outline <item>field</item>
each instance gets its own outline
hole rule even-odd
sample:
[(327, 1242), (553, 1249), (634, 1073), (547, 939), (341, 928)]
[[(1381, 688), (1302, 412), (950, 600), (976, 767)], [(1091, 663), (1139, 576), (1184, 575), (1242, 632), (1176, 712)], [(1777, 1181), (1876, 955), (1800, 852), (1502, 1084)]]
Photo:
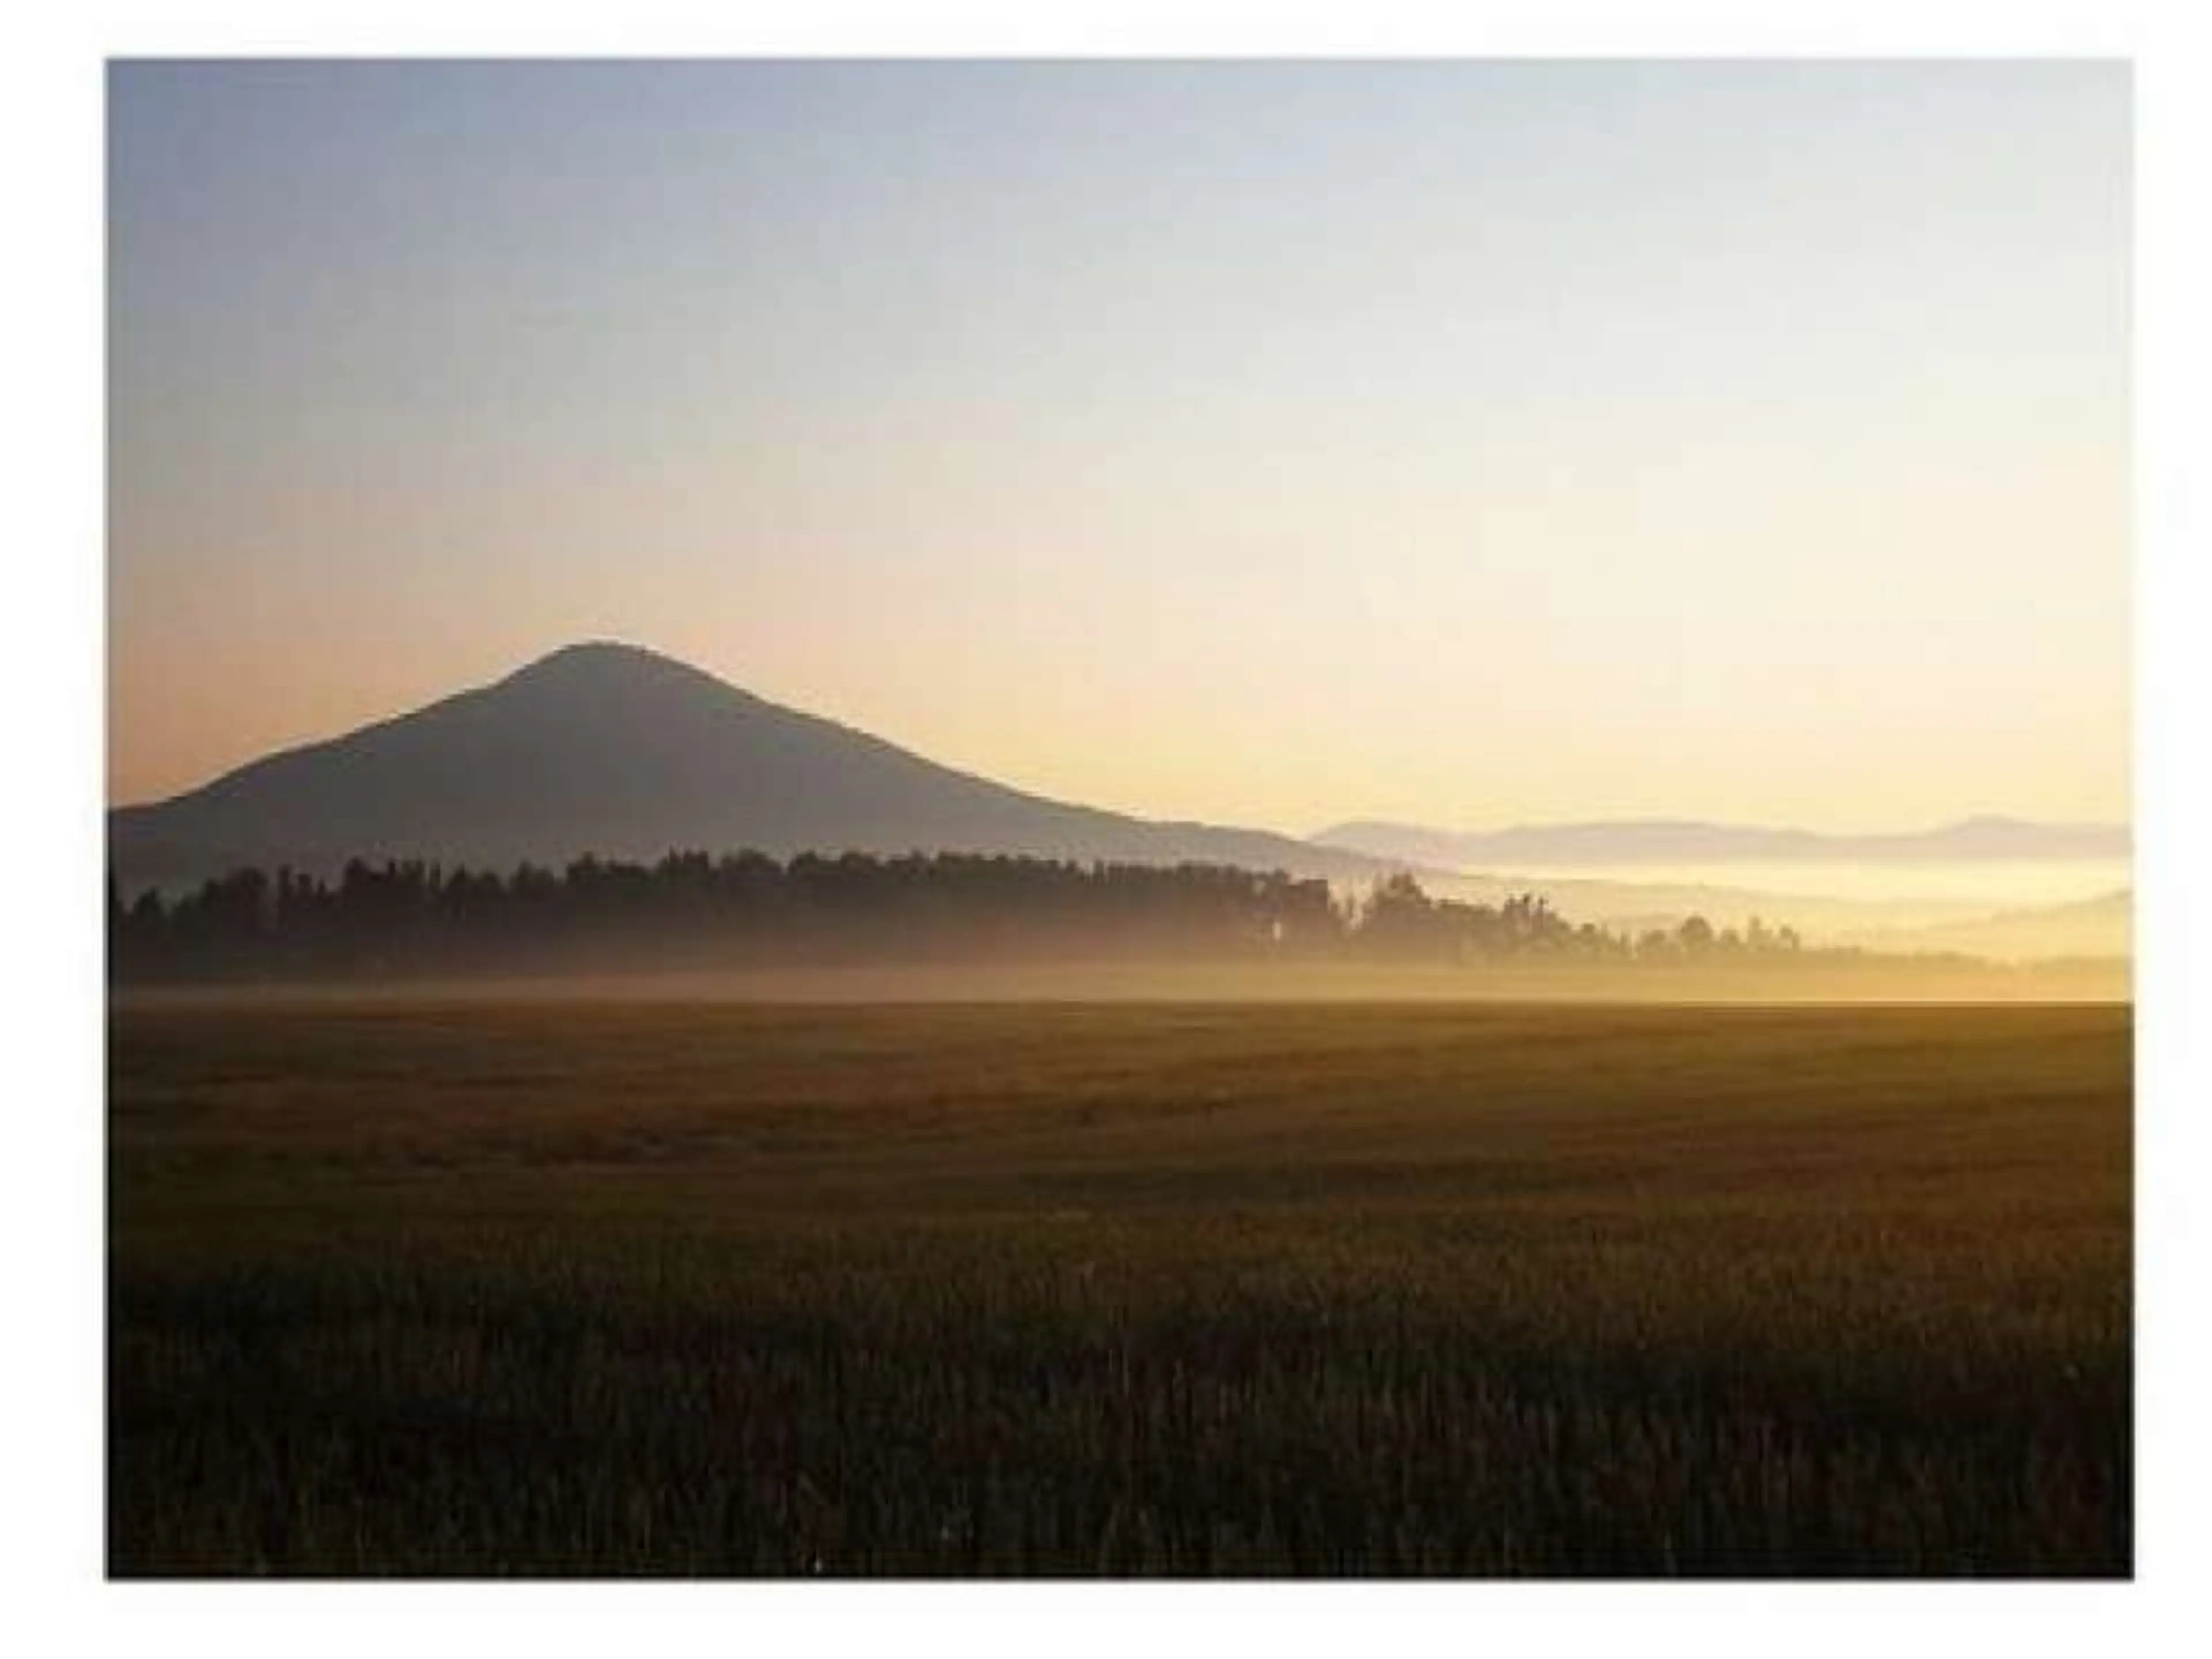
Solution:
[(2125, 1575), (2131, 1568), (2130, 1016), (2125, 1006), (1765, 1008), (1406, 1005), (785, 1006), (623, 1001), (143, 1006), (124, 1000), (110, 1023), (109, 1550), (115, 1574), (1304, 1575)]

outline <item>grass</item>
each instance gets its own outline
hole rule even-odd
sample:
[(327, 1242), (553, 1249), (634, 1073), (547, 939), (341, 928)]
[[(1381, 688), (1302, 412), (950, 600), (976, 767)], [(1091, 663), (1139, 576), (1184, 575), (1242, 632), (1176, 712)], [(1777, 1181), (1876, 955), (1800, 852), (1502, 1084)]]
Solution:
[(1893, 1574), (2123, 1575), (2131, 1569), (2130, 1014), (2124, 1006), (1717, 1008), (1377, 1006), (793, 1007), (452, 1003), (116, 1008), (111, 1022), (110, 1562), (116, 1574)]

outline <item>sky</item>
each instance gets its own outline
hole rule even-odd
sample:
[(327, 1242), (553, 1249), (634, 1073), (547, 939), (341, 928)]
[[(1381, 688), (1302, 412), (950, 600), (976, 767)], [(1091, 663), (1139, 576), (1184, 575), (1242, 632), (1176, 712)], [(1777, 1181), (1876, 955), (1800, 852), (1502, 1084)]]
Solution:
[(2118, 63), (1432, 63), (1385, 64), (115, 64), (108, 84), (108, 794), (114, 804), (166, 797), (268, 751), (400, 712), (580, 639), (623, 638), (998, 781), (1098, 806), (1305, 832), (1352, 817), (1461, 825), (1662, 815), (1863, 830), (1984, 813), (2123, 821), (2130, 811), (2130, 82)]

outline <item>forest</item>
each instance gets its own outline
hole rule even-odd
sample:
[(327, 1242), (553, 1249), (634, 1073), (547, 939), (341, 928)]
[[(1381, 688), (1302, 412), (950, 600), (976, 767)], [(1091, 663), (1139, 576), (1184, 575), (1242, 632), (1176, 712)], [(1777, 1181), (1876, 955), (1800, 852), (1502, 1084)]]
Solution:
[(293, 870), (246, 867), (172, 897), (152, 887), (127, 898), (111, 877), (106, 900), (109, 975), (118, 981), (314, 978), (657, 966), (693, 968), (984, 961), (1322, 961), (1441, 964), (1525, 960), (1659, 964), (1856, 955), (1808, 949), (1790, 927), (1716, 928), (1699, 916), (1634, 936), (1561, 917), (1540, 895), (1517, 895), (1495, 905), (1435, 898), (1404, 872), (1347, 895), (1322, 880), (1201, 864), (1158, 866), (951, 854), (774, 857), (683, 852), (648, 864), (580, 857), (558, 871), (525, 863), (507, 875), (424, 860), (349, 861), (335, 880)]

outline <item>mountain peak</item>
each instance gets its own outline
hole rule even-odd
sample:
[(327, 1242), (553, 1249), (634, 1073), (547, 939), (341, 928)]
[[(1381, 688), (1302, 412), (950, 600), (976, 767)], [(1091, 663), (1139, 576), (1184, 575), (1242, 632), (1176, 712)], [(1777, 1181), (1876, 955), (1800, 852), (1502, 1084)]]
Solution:
[(124, 882), (188, 883), (246, 864), (330, 872), (351, 858), (418, 857), (506, 870), (524, 860), (555, 866), (582, 854), (648, 860), (676, 849), (845, 852), (951, 851), (1157, 864), (1198, 861), (1329, 876), (1371, 872), (1372, 860), (1253, 830), (1155, 823), (1035, 796), (939, 765), (860, 731), (770, 702), (665, 654), (623, 641), (597, 638), (562, 647), (494, 681), (383, 721), (255, 761), (182, 796), (110, 815), (110, 866)]
[(567, 679), (679, 676), (692, 679), (714, 681), (714, 677), (666, 654), (629, 642), (609, 639), (592, 639), (561, 646), (506, 675), (498, 684), (510, 685)]

